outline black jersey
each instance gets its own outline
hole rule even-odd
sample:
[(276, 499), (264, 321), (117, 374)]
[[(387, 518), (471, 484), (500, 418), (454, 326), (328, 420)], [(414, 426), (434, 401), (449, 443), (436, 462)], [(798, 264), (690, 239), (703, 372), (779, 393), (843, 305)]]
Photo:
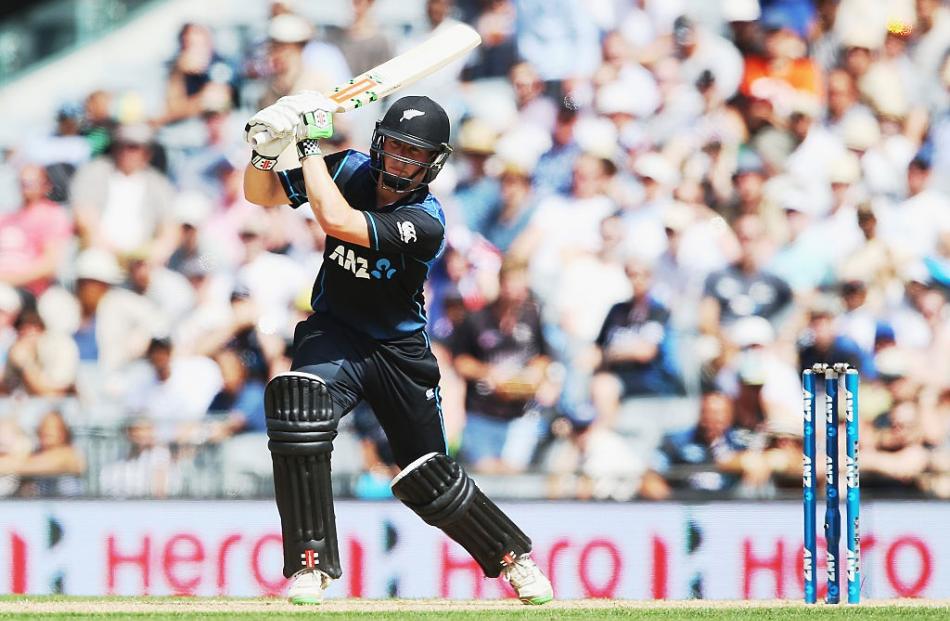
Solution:
[[(399, 338), (423, 330), (426, 324), (423, 287), (431, 267), (444, 249), (445, 219), (440, 203), (424, 187), (389, 207), (376, 208), (376, 184), (367, 155), (351, 149), (325, 157), (326, 163), (335, 183), (350, 206), (362, 212), (366, 218), (371, 246), (367, 248), (327, 236), (323, 265), (314, 284), (311, 302), (314, 312), (328, 314), (353, 329), (380, 340)], [(301, 168), (297, 168), (277, 173), (292, 205), (298, 207), (308, 201)]]

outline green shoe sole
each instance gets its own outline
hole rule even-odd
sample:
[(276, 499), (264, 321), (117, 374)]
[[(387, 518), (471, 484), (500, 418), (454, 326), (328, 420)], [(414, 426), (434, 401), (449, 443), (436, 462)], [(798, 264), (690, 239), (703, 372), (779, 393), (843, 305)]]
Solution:
[(543, 595), (530, 598), (526, 598), (519, 600), (523, 603), (527, 605), (542, 605), (549, 602), (553, 600), (553, 595)]
[(291, 603), (295, 605), (317, 605), (321, 604), (322, 600), (321, 598), (315, 597), (300, 596), (291, 598)]

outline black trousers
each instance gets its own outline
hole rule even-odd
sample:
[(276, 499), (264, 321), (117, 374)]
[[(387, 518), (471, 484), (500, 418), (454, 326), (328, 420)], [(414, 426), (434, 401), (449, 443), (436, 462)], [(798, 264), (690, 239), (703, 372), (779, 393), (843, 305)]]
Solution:
[(439, 368), (424, 331), (394, 340), (379, 341), (354, 330), (325, 314), (314, 314), (298, 324), (295, 331), (292, 370), (310, 373), (319, 376), (326, 382), (337, 419), (348, 413), (364, 398), (372, 408), (389, 441), (397, 465), (402, 468), (421, 456), (431, 452), (446, 453), (446, 445), (438, 385), (440, 378)]

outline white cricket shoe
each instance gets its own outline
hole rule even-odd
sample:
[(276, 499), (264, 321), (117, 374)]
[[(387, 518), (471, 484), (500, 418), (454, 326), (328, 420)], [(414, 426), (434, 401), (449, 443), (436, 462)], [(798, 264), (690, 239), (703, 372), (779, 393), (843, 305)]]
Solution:
[(291, 578), (291, 583), (288, 594), (289, 600), (292, 604), (318, 604), (322, 602), (324, 592), (329, 586), (331, 578), (320, 570), (314, 569), (302, 569), (294, 574)]
[(506, 565), (502, 571), (502, 577), (511, 584), (521, 602), (528, 605), (540, 605), (551, 601), (554, 597), (551, 583), (527, 553), (516, 558), (510, 563)]

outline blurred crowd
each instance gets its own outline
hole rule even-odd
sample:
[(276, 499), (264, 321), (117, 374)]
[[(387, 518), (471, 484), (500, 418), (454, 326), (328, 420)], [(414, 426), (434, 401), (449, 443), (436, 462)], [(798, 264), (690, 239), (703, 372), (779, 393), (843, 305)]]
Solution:
[[(455, 154), (431, 188), (447, 210), (447, 246), (426, 290), (430, 333), (442, 373), (441, 397), (449, 449), (483, 478), (542, 475), (544, 496), (588, 498), (769, 497), (801, 488), (802, 370), (816, 363), (847, 363), (861, 372), (861, 482), (871, 492), (950, 497), (950, 6), (942, 0), (425, 0), (425, 19), (408, 32), (390, 30), (374, 16), (374, 0), (352, 0), (351, 21), (341, 25), (314, 23), (295, 2), (270, 1), (270, 20), (238, 57), (216, 50), (216, 24), (184, 23), (175, 57), (166, 60), (165, 101), (133, 106), (135, 94), (100, 91), (61, 106), (51, 135), (6, 147), (1, 167), (16, 177), (18, 198), (0, 218), (0, 494), (170, 495), (183, 488), (187, 462), (209, 446), (226, 455), (222, 468), (265, 476), (270, 466), (263, 438), (263, 387), (273, 374), (289, 369), (294, 325), (309, 313), (310, 288), (323, 258), (325, 236), (307, 209), (261, 208), (243, 199), (242, 174), (249, 155), (240, 131), (249, 113), (304, 88), (324, 90), (395, 55), (459, 18), (480, 30), (483, 46), (416, 87), (442, 103), (452, 116)], [(359, 475), (354, 494), (369, 498), (384, 495), (396, 467), (371, 412), (361, 408), (343, 420)], [(366, 149), (380, 106), (340, 118), (331, 149)], [(114, 428), (121, 451), (92, 453), (74, 434)], [(289, 149), (279, 166), (298, 165)]]

